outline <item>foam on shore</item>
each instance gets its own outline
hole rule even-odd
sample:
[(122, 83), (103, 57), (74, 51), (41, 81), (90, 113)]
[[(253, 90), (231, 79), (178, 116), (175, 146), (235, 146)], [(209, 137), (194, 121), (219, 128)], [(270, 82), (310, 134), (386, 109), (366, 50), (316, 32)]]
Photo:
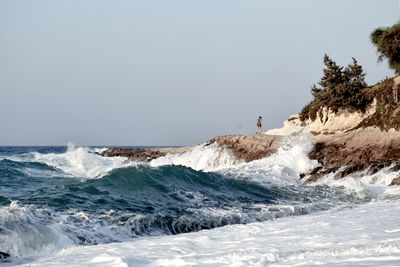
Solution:
[(375, 266), (396, 266), (400, 261), (400, 201), (396, 199), (369, 203), (352, 209), (333, 210), (311, 215), (281, 218), (280, 220), (244, 225), (233, 225), (211, 230), (173, 236), (154, 237), (127, 242), (85, 247), (75, 247), (63, 250), (56, 254), (36, 261), (25, 266), (59, 266), (211, 266), (314, 266), (358, 266), (362, 265)]

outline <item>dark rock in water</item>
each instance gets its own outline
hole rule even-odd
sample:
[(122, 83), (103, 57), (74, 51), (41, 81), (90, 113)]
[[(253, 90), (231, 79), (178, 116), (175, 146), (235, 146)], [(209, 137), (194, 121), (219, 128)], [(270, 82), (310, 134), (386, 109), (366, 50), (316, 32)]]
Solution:
[[(370, 165), (367, 175), (372, 175), (376, 173), (382, 169), (386, 167), (388, 167), (394, 163), (391, 161), (385, 161), (387, 162), (374, 163)], [(391, 167), (391, 171), (394, 171), (400, 170), (399, 166), (396, 164), (392, 169)], [(396, 170), (396, 165), (398, 169)]]
[(95, 153), (102, 156), (111, 157), (127, 157), (129, 161), (135, 161), (148, 162), (152, 160), (166, 155), (166, 153), (155, 149), (140, 149), (120, 148), (111, 148), (99, 153)]
[(300, 180), (301, 179), (305, 177), (305, 175), (306, 174), (302, 173), (300, 174), (299, 175)]
[(2, 260), (10, 257), (10, 254), (5, 252), (1, 252), (0, 250), (0, 260)]
[(313, 175), (317, 173), (324, 168), (321, 166), (319, 166), (315, 168), (308, 174)]
[[(315, 168), (308, 173), (309, 177), (306, 181), (306, 183), (309, 183), (317, 181), (320, 178), (330, 173), (337, 172), (334, 177), (335, 180), (343, 178), (352, 174), (359, 174), (361, 171), (368, 170), (366, 175), (372, 175), (383, 169), (395, 164), (389, 171), (400, 171), (400, 161), (387, 160), (382, 162), (372, 163), (369, 165), (366, 163), (355, 164), (343, 167), (337, 167), (325, 168), (321, 166)], [(398, 182), (395, 178), (391, 185), (398, 183), (400, 184), (400, 176)]]
[(396, 178), (394, 178), (391, 183), (390, 186), (395, 185), (400, 185), (400, 177)]
[(319, 166), (310, 171), (309, 175), (311, 176), (307, 179), (306, 183), (314, 182), (324, 175), (326, 174), (322, 171), (323, 169), (323, 167), (321, 166)]
[(353, 165), (345, 167), (345, 168), (337, 173), (334, 177), (335, 180), (343, 178), (351, 174), (362, 171), (362, 170), (366, 169), (366, 166), (363, 164), (356, 164), (358, 165)]
[(390, 170), (394, 172), (395, 171), (399, 171), (400, 169), (400, 162), (396, 162), (395, 164)]
[(338, 167), (324, 168), (320, 166), (315, 168), (309, 173), (310, 177), (306, 180), (305, 184), (311, 183), (317, 181), (318, 179), (330, 173), (332, 173), (338, 170)]
[(384, 168), (384, 164), (383, 163), (379, 163), (377, 164), (372, 164), (369, 169), (368, 172), (369, 175), (372, 175), (376, 173), (383, 168)]

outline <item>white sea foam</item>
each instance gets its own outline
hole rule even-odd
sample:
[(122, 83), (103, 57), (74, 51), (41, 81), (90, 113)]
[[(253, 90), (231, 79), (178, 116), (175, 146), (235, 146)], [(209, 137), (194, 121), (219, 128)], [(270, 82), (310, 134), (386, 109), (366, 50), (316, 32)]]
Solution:
[(225, 148), (219, 147), (217, 143), (212, 143), (214, 144), (208, 145), (203, 144), (197, 146), (193, 149), (188, 151), (181, 154), (168, 154), (165, 156), (155, 159), (150, 162), (150, 165), (154, 167), (166, 165), (179, 165), (189, 167), (195, 170), (210, 171), (215, 171), (223, 168), (227, 168), (237, 164), (240, 162), (235, 157), (229, 150)]
[[(135, 222), (140, 219), (140, 216), (129, 212), (114, 211), (112, 210), (97, 214), (89, 214), (82, 211), (72, 210), (57, 212), (48, 207), (38, 207), (34, 205), (23, 205), (14, 201), (8, 206), (2, 206), (0, 209), (0, 251), (11, 254), (12, 264), (16, 264), (54, 253), (63, 249), (80, 244), (93, 245), (100, 243), (108, 243), (118, 241), (125, 241), (130, 240), (135, 236), (130, 229), (141, 222)], [(130, 219), (128, 220), (121, 219), (125, 217)], [(0, 265), (4, 263), (0, 261)]]
[(222, 173), (234, 177), (245, 177), (261, 184), (269, 184), (271, 183), (284, 185), (285, 184), (299, 184), (299, 174), (307, 172), (318, 165), (318, 162), (309, 158), (308, 155), (313, 148), (313, 142), (309, 133), (305, 132), (295, 134), (285, 137), (282, 141), (280, 147), (276, 153), (268, 157), (257, 160), (247, 163), (242, 163), (235, 165), (229, 166), (229, 168), (223, 168), (219, 170)]
[[(196, 214), (200, 214), (202, 218), (207, 218), (212, 219), (217, 222), (218, 218), (222, 221), (230, 220), (230, 224), (237, 223), (247, 223), (259, 221), (271, 220), (292, 215), (295, 213), (295, 207), (291, 205), (275, 205), (257, 204), (253, 204), (249, 207), (254, 211), (250, 212), (243, 212), (241, 207), (227, 209), (207, 208), (196, 209), (192, 208), (186, 209)], [(219, 225), (224, 225), (220, 221)]]
[(13, 202), (8, 206), (4, 206), (0, 208), (0, 222), (1, 228), (0, 237), (1, 251), (6, 251), (17, 258), (22, 257), (26, 258), (44, 255), (51, 253), (73, 244), (72, 240), (67, 237), (63, 232), (61, 225), (49, 222), (50, 220), (50, 214), (46, 209), (40, 208), (38, 209), (33, 206), (20, 206), (17, 202)]
[[(92, 149), (85, 147), (76, 147), (74, 144), (70, 143), (66, 152), (58, 154), (54, 153), (43, 154), (36, 152), (33, 153), (34, 161), (40, 162), (61, 170), (66, 174), (73, 177), (88, 178), (98, 178), (103, 176), (113, 169), (128, 166), (123, 162), (127, 159), (123, 157), (104, 157), (88, 152), (99, 152), (105, 149)], [(134, 165), (134, 163), (130, 163), (130, 165)]]
[(322, 266), (397, 266), (400, 262), (400, 199), (391, 201), (379, 201), (366, 204), (351, 209), (333, 210), (310, 215), (286, 217), (282, 219), (244, 225), (232, 225), (207, 231), (170, 236), (166, 236), (137, 239), (131, 242), (116, 243), (94, 246), (68, 248), (54, 255), (36, 260), (30, 266), (61, 266), (208, 266)]
[(393, 171), (390, 169), (394, 166), (389, 166), (384, 168), (373, 174), (369, 174), (368, 169), (361, 172), (353, 173), (343, 178), (339, 179), (335, 179), (334, 177), (336, 173), (340, 172), (342, 168), (335, 172), (326, 175), (318, 180), (312, 184), (312, 186), (325, 184), (331, 187), (338, 187), (343, 188), (349, 192), (355, 194), (359, 197), (363, 199), (368, 198), (380, 198), (384, 199), (387, 198), (400, 196), (400, 186), (389, 186), (394, 178), (396, 178), (400, 175), (400, 171)]
[(304, 130), (295, 133), (284, 138), (277, 153), (265, 158), (247, 163), (236, 159), (230, 150), (225, 148), (221, 147), (216, 143), (209, 145), (202, 144), (189, 151), (182, 154), (170, 154), (151, 161), (150, 165), (154, 167), (166, 165), (180, 165), (189, 167), (195, 170), (219, 172), (233, 176), (250, 178), (261, 183), (299, 183), (298, 178), (300, 173), (304, 173), (317, 166), (317, 161), (308, 159), (308, 153), (313, 149), (313, 142), (310, 133)]

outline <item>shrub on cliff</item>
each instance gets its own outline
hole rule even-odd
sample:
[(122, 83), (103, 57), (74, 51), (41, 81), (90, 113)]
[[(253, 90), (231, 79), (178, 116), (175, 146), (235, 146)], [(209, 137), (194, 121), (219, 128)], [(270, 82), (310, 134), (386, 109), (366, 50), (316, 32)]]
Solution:
[(376, 85), (366, 90), (366, 96), (372, 98), (376, 98), (377, 102), (376, 109), (375, 113), (361, 122), (359, 127), (378, 126), (382, 130), (388, 130), (391, 128), (398, 130), (400, 130), (400, 107), (398, 101), (393, 96), (394, 81), (390, 78), (387, 78)]
[(313, 85), (311, 90), (314, 100), (303, 108), (300, 114), (300, 119), (304, 121), (309, 118), (315, 120), (317, 113), (320, 109), (321, 106), (325, 106), (336, 112), (341, 108), (344, 108), (358, 110), (364, 110), (371, 99), (366, 96), (362, 91), (362, 89), (367, 87), (365, 80), (365, 74), (361, 65), (358, 64), (355, 58), (353, 58), (353, 62), (345, 68), (338, 65), (326, 54), (324, 57), (324, 63), (325, 67), (323, 71), (324, 75), (318, 83), (320, 87)]
[(379, 57), (378, 56), (378, 61), (383, 61), (384, 57), (388, 59), (389, 66), (397, 72), (395, 73), (400, 73), (400, 23), (397, 23), (390, 27), (381, 27), (376, 29), (371, 33), (370, 37), (372, 43), (376, 46)]

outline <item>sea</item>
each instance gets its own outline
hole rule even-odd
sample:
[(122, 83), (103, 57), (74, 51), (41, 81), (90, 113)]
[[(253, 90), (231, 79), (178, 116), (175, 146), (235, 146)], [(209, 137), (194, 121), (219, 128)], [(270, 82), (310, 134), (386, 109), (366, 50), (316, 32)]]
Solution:
[(313, 184), (306, 184), (298, 177), (320, 164), (307, 156), (313, 147), (312, 138), (305, 133), (285, 138), (277, 152), (269, 157), (247, 163), (238, 161), (229, 151), (216, 145), (198, 145), (192, 150), (179, 155), (167, 155), (147, 163), (129, 162), (123, 157), (103, 157), (92, 152), (100, 152), (107, 148), (103, 146), (89, 147), (74, 146), (0, 147), (0, 251), (10, 256), (0, 258), (0, 266), (400, 266), (400, 187), (389, 185), (400, 173), (389, 170), (390, 166), (372, 175), (366, 171), (338, 180), (333, 179), (334, 174), (329, 174)]

